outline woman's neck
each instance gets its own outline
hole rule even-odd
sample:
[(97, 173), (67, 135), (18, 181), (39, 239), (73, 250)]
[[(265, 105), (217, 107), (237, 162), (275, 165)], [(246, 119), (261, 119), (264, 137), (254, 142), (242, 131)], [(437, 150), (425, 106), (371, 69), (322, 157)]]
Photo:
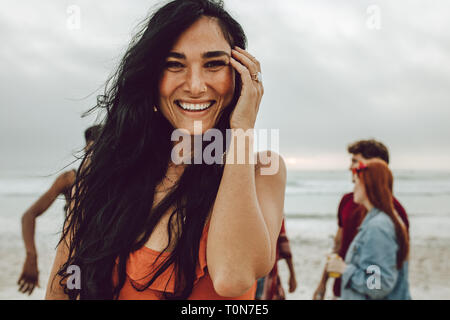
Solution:
[(367, 199), (365, 199), (365, 200), (362, 204), (367, 210), (368, 212), (372, 210), (374, 207), (371, 202)]

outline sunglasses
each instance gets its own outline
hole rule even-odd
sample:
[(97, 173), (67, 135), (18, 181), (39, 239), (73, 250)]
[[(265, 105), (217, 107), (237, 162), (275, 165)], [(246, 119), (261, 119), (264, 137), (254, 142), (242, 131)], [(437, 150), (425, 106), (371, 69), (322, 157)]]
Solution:
[(364, 170), (366, 170), (368, 167), (364, 163), (360, 161), (358, 165), (358, 167), (354, 168), (351, 169), (352, 173), (354, 174), (358, 174)]

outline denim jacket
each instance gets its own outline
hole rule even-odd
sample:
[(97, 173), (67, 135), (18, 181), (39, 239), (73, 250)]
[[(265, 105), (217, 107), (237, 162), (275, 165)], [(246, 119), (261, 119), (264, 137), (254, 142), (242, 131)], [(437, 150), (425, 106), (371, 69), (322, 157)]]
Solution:
[(398, 246), (394, 224), (388, 215), (378, 209), (374, 208), (367, 213), (362, 223), (356, 236), (350, 245), (346, 255), (345, 260), (347, 267), (345, 271), (342, 275), (341, 292), (341, 299), (356, 300), (382, 299), (403, 300), (407, 300), (411, 299), (409, 288), (408, 275), (408, 261), (404, 261), (401, 269), (397, 269), (396, 265), (396, 261)]

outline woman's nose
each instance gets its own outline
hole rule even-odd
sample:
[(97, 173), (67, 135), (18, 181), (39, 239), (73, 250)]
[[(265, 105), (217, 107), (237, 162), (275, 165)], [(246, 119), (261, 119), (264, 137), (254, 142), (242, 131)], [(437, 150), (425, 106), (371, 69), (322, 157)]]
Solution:
[(187, 71), (185, 85), (184, 87), (186, 92), (187, 92), (193, 96), (198, 96), (206, 92), (206, 84), (203, 76), (201, 70), (191, 69)]

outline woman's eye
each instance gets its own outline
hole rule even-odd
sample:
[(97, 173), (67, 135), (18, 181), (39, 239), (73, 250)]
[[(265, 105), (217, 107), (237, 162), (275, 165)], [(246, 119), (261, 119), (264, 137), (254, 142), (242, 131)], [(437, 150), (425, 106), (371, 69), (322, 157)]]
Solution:
[(173, 69), (177, 70), (182, 68), (185, 66), (179, 62), (173, 61), (167, 61), (165, 65), (166, 68), (169, 69)]
[(218, 60), (216, 61), (211, 61), (206, 63), (205, 66), (206, 68), (213, 69), (217, 69), (223, 66), (227, 65), (226, 61)]

